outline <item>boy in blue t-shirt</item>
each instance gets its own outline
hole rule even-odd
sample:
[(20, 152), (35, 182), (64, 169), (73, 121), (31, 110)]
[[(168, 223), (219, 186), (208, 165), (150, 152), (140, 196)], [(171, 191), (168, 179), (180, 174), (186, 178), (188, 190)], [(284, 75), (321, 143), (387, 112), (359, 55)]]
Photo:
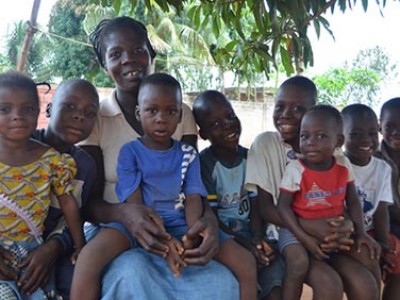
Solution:
[(279, 256), (275, 257), (273, 249), (263, 237), (264, 233), (260, 216), (257, 209), (256, 195), (245, 190), (244, 184), (246, 169), (247, 149), (239, 145), (239, 140), (241, 132), (241, 125), (230, 103), (222, 93), (210, 90), (202, 93), (196, 98), (193, 104), (193, 112), (200, 129), (199, 133), (202, 138), (210, 140), (211, 146), (203, 150), (200, 154), (201, 171), (203, 182), (206, 187), (210, 204), (215, 210), (220, 222), (221, 229), (227, 233), (232, 234), (237, 242), (253, 253), (259, 266), (258, 279), (261, 299), (273, 299), (280, 298), (282, 284), (284, 273), (284, 266)]

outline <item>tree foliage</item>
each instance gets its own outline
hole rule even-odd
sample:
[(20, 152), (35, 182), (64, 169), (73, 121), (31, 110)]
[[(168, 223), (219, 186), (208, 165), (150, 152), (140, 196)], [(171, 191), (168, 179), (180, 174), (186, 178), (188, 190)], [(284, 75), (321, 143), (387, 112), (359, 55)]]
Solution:
[[(308, 35), (309, 25), (314, 25), (317, 35), (320, 35), (321, 29), (325, 29), (330, 33), (329, 23), (323, 16), (328, 9), (333, 12), (339, 9), (343, 12), (356, 4), (357, 0), (303, 0), (289, 1), (267, 0), (235, 0), (231, 1), (219, 0), (92, 0), (90, 2), (113, 7), (117, 12), (126, 1), (131, 3), (132, 10), (143, 1), (149, 11), (157, 5), (165, 12), (175, 10), (179, 13), (187, 13), (187, 17), (191, 20), (193, 27), (200, 31), (206, 29), (212, 35), (214, 42), (209, 44), (217, 64), (221, 66), (230, 66), (250, 82), (256, 73), (264, 72), (268, 75), (273, 67), (277, 68), (277, 58), (279, 57), (285, 68), (286, 74), (300, 73), (304, 68), (313, 64), (313, 55), (312, 48)], [(364, 9), (368, 9), (369, 0), (360, 1)], [(385, 6), (386, 0), (374, 0), (381, 7)], [(228, 39), (220, 39), (221, 35), (228, 35)]]
[(100, 68), (95, 58), (92, 48), (88, 42), (88, 37), (83, 27), (82, 23), (84, 19), (87, 5), (87, 1), (79, 0), (59, 0), (52, 9), (49, 25), (49, 31), (55, 35), (68, 38), (64, 39), (55, 37), (52, 42), (50, 53), (50, 67), (53, 71), (52, 73), (53, 77), (58, 77), (63, 79), (76, 78), (85, 78), (100, 86), (111, 86), (112, 83)]
[(375, 104), (380, 100), (379, 95), (380, 89), (384, 82), (395, 76), (396, 65), (391, 63), (389, 57), (382, 47), (377, 46), (372, 48), (361, 50), (357, 55), (355, 59), (350, 62), (346, 62), (342, 67), (337, 68), (333, 68), (324, 73), (313, 78), (319, 89), (319, 102), (343, 107), (352, 103), (363, 103), (371, 106)]

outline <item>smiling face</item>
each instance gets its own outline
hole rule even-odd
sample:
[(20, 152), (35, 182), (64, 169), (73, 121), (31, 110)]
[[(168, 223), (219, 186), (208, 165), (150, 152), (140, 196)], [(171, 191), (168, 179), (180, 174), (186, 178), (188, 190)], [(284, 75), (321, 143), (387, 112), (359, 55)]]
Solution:
[(137, 112), (137, 117), (141, 123), (144, 133), (142, 140), (147, 147), (157, 150), (165, 150), (171, 148), (171, 137), (175, 131), (180, 121), (182, 112), (182, 105), (181, 92), (178, 88), (169, 86), (162, 84), (146, 84), (140, 88), (138, 99), (139, 106)]
[(208, 101), (208, 105), (207, 112), (202, 115), (202, 120), (200, 126), (200, 134), (203, 139), (208, 139), (214, 148), (220, 149), (224, 149), (228, 151), (236, 151), (238, 146), (241, 132), (241, 124), (232, 107), (230, 102), (223, 98), (219, 98), (212, 102)]
[(276, 99), (273, 114), (274, 125), (284, 141), (288, 143), (294, 148), (298, 148), (298, 140), (301, 120), (306, 110), (313, 105), (313, 102), (311, 93), (306, 91), (299, 87), (291, 85), (287, 85), (279, 89)]
[(303, 156), (303, 160), (306, 166), (312, 169), (319, 170), (326, 170), (331, 167), (333, 160), (332, 156), (336, 147), (340, 147), (343, 141), (343, 135), (337, 132), (336, 123), (332, 120), (330, 120), (323, 116), (320, 116), (315, 112), (304, 116), (301, 123), (300, 136), (300, 149)]
[(14, 142), (23, 141), (29, 138), (36, 129), (39, 112), (39, 105), (37, 99), (33, 97), (30, 91), (22, 88), (16, 89), (17, 88), (0, 87), (0, 139)]
[(367, 165), (374, 152), (377, 150), (379, 143), (378, 133), (379, 129), (377, 119), (370, 114), (365, 114), (359, 115), (355, 115), (344, 118), (344, 128), (345, 142), (346, 154), (352, 163), (361, 166)]
[(59, 87), (60, 90), (57, 90), (52, 103), (50, 103), (47, 110), (47, 114), (50, 119), (47, 132), (50, 132), (50, 138), (55, 140), (48, 143), (63, 143), (70, 146), (75, 144), (87, 138), (91, 132), (95, 123), (99, 107), (99, 101), (97, 93), (89, 83), (76, 81), (73, 83), (68, 83)]
[(132, 28), (121, 28), (112, 32), (103, 38), (102, 46), (104, 54), (104, 66), (107, 73), (115, 83), (118, 89), (122, 91), (131, 91), (138, 88), (141, 80), (151, 72), (151, 57), (145, 41), (142, 37), (138, 36)]
[(384, 110), (381, 115), (381, 131), (382, 137), (385, 142), (393, 151), (400, 152), (400, 107), (393, 106)]

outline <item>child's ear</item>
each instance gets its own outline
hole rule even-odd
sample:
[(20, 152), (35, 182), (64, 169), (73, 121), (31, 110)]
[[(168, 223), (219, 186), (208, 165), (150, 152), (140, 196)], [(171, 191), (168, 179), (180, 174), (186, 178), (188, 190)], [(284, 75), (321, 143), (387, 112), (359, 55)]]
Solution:
[(46, 107), (45, 114), (47, 118), (50, 118), (51, 114), (51, 110), (52, 104), (51, 102), (49, 103), (48, 103)]
[(140, 122), (140, 111), (138, 106), (136, 106), (135, 109), (135, 116), (138, 122), (139, 120)]
[(208, 138), (207, 139), (207, 135), (200, 127), (199, 132), (200, 137), (204, 140), (207, 140)]
[(336, 147), (339, 148), (343, 146), (345, 139), (343, 134), (337, 134), (337, 140)]

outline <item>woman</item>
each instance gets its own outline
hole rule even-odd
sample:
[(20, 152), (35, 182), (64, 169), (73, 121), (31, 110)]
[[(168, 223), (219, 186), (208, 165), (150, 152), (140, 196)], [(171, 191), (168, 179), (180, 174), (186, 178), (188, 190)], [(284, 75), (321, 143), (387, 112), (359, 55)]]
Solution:
[[(141, 79), (150, 73), (155, 54), (148, 38), (146, 29), (143, 24), (129, 17), (119, 17), (101, 21), (90, 37), (95, 51), (101, 65), (117, 86), (110, 98), (102, 101), (97, 122), (89, 138), (81, 144), (96, 160), (99, 176), (98, 183), (99, 188), (93, 193), (88, 213), (94, 223), (106, 223), (116, 221), (123, 223), (144, 249), (130, 250), (119, 256), (110, 265), (103, 278), (102, 299), (131, 299), (135, 296), (139, 299), (174, 299), (179, 298), (202, 299), (208, 297), (215, 299), (238, 299), (238, 285), (230, 271), (211, 260), (218, 247), (217, 241), (218, 223), (207, 205), (203, 217), (191, 227), (186, 235), (187, 238), (196, 238), (199, 234), (204, 238), (202, 243), (198, 248), (185, 252), (191, 266), (187, 267), (178, 280), (172, 276), (160, 256), (168, 250), (165, 241), (170, 236), (156, 224), (162, 221), (153, 210), (142, 205), (129, 203), (119, 205), (115, 193), (117, 155), (121, 146), (127, 142), (139, 137), (143, 131), (136, 117), (137, 94)], [(173, 137), (191, 144), (195, 146), (197, 139), (197, 129), (190, 109), (184, 104), (182, 119)], [(202, 267), (192, 265), (207, 265)], [(149, 251), (157, 255), (148, 254)]]

